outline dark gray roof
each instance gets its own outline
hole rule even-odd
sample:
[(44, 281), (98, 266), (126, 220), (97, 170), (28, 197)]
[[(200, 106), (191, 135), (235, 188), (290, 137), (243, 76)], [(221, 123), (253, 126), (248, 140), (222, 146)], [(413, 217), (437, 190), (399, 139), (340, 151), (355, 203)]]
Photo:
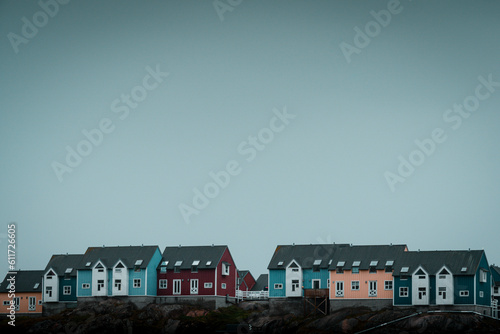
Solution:
[[(430, 275), (435, 275), (444, 265), (450, 270), (452, 275), (474, 275), (478, 268), (481, 258), (484, 253), (484, 250), (466, 250), (464, 251), (456, 250), (454, 251), (413, 251), (403, 253), (398, 261), (395, 265), (393, 275), (396, 276), (401, 276), (401, 267), (408, 267), (408, 274), (404, 273), (402, 275), (410, 275), (414, 273), (416, 269), (420, 266)], [(485, 270), (489, 270), (489, 268), (484, 268)], [(465, 271), (461, 270), (465, 267)]]
[(321, 260), (319, 267), (323, 269), (328, 268), (330, 259), (331, 259), (336, 249), (340, 247), (347, 247), (347, 244), (311, 244), (309, 245), (278, 245), (268, 266), (268, 269), (285, 269), (294, 259), (298, 264), (298, 265), (305, 269), (312, 268), (315, 260)]
[[(8, 287), (10, 282), (6, 280), (12, 276), (16, 276), (15, 283), (15, 292), (42, 292), (42, 277), (45, 271), (41, 270), (18, 270), (16, 275), (7, 274), (4, 279), (0, 285), (0, 292), (8, 292)], [(34, 288), (37, 284), (38, 282), (38, 287)]]
[(159, 265), (162, 266), (165, 261), (168, 261), (167, 265), (167, 269), (174, 269), (176, 262), (181, 261), (180, 269), (191, 269), (194, 261), (199, 261), (198, 269), (212, 269), (216, 268), (223, 255), (224, 251), (228, 248), (226, 245), (215, 245), (213, 246), (180, 246), (166, 247), (163, 253), (163, 258)]
[(256, 281), (255, 285), (251, 288), (251, 291), (264, 291), (264, 290), (268, 285), (268, 274), (261, 274)]
[(329, 267), (330, 270), (334, 270), (340, 262), (344, 262), (343, 269), (351, 270), (355, 261), (360, 261), (358, 266), (360, 270), (368, 270), (372, 261), (376, 261), (375, 269), (379, 270), (384, 269), (386, 265), (387, 261), (394, 261), (393, 266), (398, 260), (400, 254), (404, 252), (407, 247), (406, 245), (355, 245), (347, 247), (341, 247), (337, 249), (333, 257), (333, 261)]
[(64, 276), (67, 269), (71, 269), (70, 276), (77, 276), (77, 269), (80, 265), (81, 262), (84, 255), (82, 254), (61, 254), (59, 255), (57, 254), (52, 256), (45, 268), (44, 274), (51, 268), (54, 270), (57, 276)]
[(495, 286), (500, 286), (500, 267), (492, 265), (491, 264), (490, 269), (492, 273), (493, 281)]
[(137, 260), (142, 260), (142, 262), (139, 266), (139, 268), (144, 269), (146, 268), (158, 247), (158, 246), (107, 246), (103, 247), (89, 247), (85, 253), (79, 265), (78, 269), (82, 270), (87, 269), (91, 269), (100, 260), (106, 268), (113, 268), (120, 260), (129, 269), (134, 268)]

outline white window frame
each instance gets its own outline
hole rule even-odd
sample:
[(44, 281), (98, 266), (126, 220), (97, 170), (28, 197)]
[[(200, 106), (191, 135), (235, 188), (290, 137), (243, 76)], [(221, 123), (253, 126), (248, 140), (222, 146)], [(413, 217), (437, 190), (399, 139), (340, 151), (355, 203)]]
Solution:
[(221, 283), (221, 289), (226, 289), (226, 283)]
[(139, 288), (141, 287), (141, 283), (142, 283), (140, 278), (134, 278), (133, 281), (133, 288)]
[(479, 291), (479, 296), (480, 298), (484, 298), (484, 291)]
[(71, 295), (71, 287), (72, 286), (67, 285), (63, 286), (63, 295)]
[(82, 289), (90, 289), (90, 284), (88, 283), (82, 283)]
[(230, 273), (230, 265), (225, 263), (222, 263), (222, 275), (224, 276), (228, 276)]
[(204, 284), (204, 288), (208, 289), (213, 288), (213, 283), (211, 282), (205, 282)]
[(469, 297), (469, 290), (460, 290), (459, 292), (459, 296), (462, 297)]
[(10, 306), (10, 300), (4, 300), (3, 302), (3, 306)]
[(358, 280), (353, 280), (355, 281), (351, 281), (351, 290), (354, 291), (359, 291), (360, 289), (360, 281)]
[(480, 270), (480, 282), (483, 283), (487, 282), (487, 271), (483, 270)]
[(160, 279), (159, 282), (159, 289), (167, 289), (168, 280), (166, 279)]
[(321, 279), (312, 279), (311, 284), (312, 282), (311, 288), (314, 289), (314, 283), (317, 282), (318, 282), (318, 289), (321, 289)]
[[(385, 280), (384, 283), (384, 290), (389, 291), (393, 290), (393, 281), (391, 280)], [(387, 285), (390, 284), (390, 286), (388, 289)]]
[(275, 283), (274, 285), (274, 289), (276, 290), (281, 289), (283, 289), (283, 284), (281, 283)]
[(400, 287), (399, 290), (399, 297), (408, 297), (409, 295), (409, 287)]

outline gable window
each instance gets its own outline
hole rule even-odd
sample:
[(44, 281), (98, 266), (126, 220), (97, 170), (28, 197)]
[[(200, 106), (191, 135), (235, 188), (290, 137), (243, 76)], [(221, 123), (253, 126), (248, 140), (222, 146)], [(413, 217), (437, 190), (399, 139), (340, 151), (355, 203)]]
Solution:
[(483, 283), (487, 282), (487, 274), (488, 272), (484, 270), (480, 270), (480, 282)]
[(159, 282), (159, 288), (162, 289), (167, 289), (167, 279), (160, 279)]
[(121, 273), (123, 268), (124, 268), (123, 264), (120, 262), (116, 265), (115, 270), (116, 273)]
[(393, 281), (391, 280), (388, 280), (384, 281), (384, 290), (393, 290)]
[(229, 271), (230, 264), (226, 262), (223, 262), (222, 265), (222, 275), (225, 276), (229, 275), (230, 273), (230, 269)]
[(351, 290), (359, 290), (360, 288), (360, 282), (358, 281), (351, 281)]
[(283, 284), (279, 283), (275, 283), (274, 285), (274, 289), (282, 289), (283, 288)]
[(213, 283), (211, 282), (208, 282), (204, 283), (204, 288), (208, 288), (206, 289), (211, 288), (213, 287)]
[(136, 288), (140, 288), (141, 286), (141, 279), (134, 279), (133, 282), (133, 287)]
[(409, 290), (408, 287), (400, 287), (399, 290), (399, 297), (408, 297)]
[(66, 295), (70, 295), (71, 293), (71, 286), (63, 286), (63, 294)]
[(82, 283), (82, 289), (89, 289), (90, 288), (90, 284), (88, 283)]
[(98, 269), (96, 270), (101, 273), (104, 272), (104, 268), (102, 264), (100, 263), (94, 268)]
[(459, 296), (462, 297), (468, 297), (469, 295), (469, 291), (467, 290), (460, 290), (459, 292)]

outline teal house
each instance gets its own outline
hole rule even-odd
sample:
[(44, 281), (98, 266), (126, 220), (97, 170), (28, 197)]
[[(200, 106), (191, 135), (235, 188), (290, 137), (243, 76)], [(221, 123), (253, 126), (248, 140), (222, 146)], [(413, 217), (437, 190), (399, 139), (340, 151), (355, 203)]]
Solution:
[(78, 286), (77, 287), (77, 298), (79, 300), (91, 297), (118, 297), (122, 296), (133, 297), (154, 297), (157, 293), (157, 282), (156, 269), (161, 260), (162, 256), (158, 246), (124, 246), (106, 247), (89, 247), (85, 253), (77, 269)]
[(298, 245), (278, 245), (268, 265), (269, 275), (269, 283), (268, 288), (269, 294), (269, 298), (300, 297), (304, 296), (304, 290), (311, 289), (329, 289), (329, 273), (328, 269), (333, 257), (336, 248), (347, 245), (324, 244)]
[(492, 286), (490, 269), (484, 250), (470, 250), (468, 251), (414, 251), (404, 252), (394, 268), (393, 276), (394, 280), (394, 291), (393, 302), (395, 306), (427, 306), (438, 305), (442, 309), (469, 310), (491, 315), (491, 286)]

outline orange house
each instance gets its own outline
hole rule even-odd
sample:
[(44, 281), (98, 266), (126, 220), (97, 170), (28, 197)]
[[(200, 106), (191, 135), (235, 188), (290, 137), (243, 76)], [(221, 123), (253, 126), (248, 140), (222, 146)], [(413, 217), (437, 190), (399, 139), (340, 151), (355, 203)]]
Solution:
[(366, 306), (377, 309), (392, 305), (393, 295), (393, 278), (392, 274), (394, 265), (402, 253), (408, 250), (406, 245), (376, 245), (372, 246), (357, 246), (343, 247), (338, 249), (333, 256), (333, 260), (329, 268), (330, 278), (330, 289), (329, 293), (331, 310), (352, 306)]
[[(10, 314), (12, 309), (16, 315), (41, 315), (42, 311), (42, 282), (43, 270), (29, 270), (25, 271), (18, 270), (14, 275), (8, 273), (0, 285), (0, 314)], [(10, 306), (12, 302), (13, 307)]]

